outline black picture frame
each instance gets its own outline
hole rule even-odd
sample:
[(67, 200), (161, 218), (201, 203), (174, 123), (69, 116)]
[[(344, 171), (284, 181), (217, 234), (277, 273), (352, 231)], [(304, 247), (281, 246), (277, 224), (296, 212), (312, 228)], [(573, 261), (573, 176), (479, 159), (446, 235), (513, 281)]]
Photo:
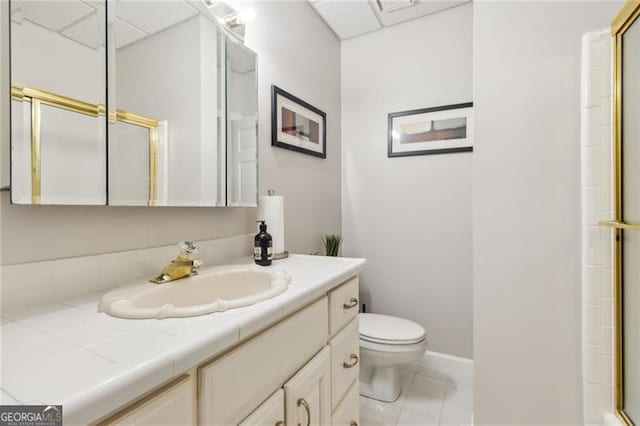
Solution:
[[(324, 159), (327, 159), (326, 138), (326, 113), (299, 98), (272, 84), (271, 89), (271, 145), (285, 149), (305, 154)], [(306, 109), (322, 117), (320, 125), (322, 130), (321, 145), (321, 152), (319, 152), (286, 142), (278, 139), (278, 132), (279, 128), (278, 119), (278, 96), (283, 97), (305, 109)]]
[[(413, 115), (452, 110), (473, 108), (473, 102), (468, 102), (464, 103), (417, 109), (390, 113), (388, 115), (388, 148), (387, 153), (389, 158), (425, 155), (430, 155), (454, 153), (469, 152), (473, 152), (473, 146), (468, 146), (447, 148), (425, 149), (421, 149), (413, 151), (405, 151), (399, 152), (393, 150), (393, 131), (394, 133), (393, 123), (395, 118)], [(470, 116), (472, 116), (472, 110)]]

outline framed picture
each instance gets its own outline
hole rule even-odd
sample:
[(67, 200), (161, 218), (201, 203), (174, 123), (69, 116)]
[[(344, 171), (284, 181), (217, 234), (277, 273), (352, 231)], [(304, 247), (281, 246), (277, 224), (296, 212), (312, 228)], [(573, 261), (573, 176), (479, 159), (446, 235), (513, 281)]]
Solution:
[(398, 112), (388, 114), (388, 157), (396, 157), (420, 155), (440, 154), (473, 151), (472, 131), (473, 121), (473, 102)]
[(317, 108), (281, 89), (273, 85), (272, 90), (272, 145), (326, 159), (326, 114)]

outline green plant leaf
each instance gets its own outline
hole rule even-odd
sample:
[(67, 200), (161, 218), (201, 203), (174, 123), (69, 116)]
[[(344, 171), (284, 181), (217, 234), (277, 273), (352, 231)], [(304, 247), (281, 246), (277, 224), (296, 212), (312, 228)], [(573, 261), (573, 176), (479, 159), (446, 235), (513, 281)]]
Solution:
[(322, 238), (323, 245), (327, 256), (337, 256), (339, 252), (340, 247), (342, 240), (341, 236), (336, 234), (331, 234), (329, 235), (324, 235)]

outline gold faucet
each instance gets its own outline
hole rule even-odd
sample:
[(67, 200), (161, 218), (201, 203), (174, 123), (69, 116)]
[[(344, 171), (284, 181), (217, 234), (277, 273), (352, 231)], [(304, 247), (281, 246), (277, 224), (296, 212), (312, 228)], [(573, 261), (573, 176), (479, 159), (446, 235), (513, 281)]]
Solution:
[(196, 270), (203, 264), (203, 260), (194, 260), (193, 257), (198, 249), (192, 242), (186, 241), (180, 244), (180, 252), (177, 258), (174, 260), (162, 270), (161, 274), (156, 277), (151, 278), (149, 281), (157, 284), (162, 284), (183, 278), (197, 275), (198, 271)]

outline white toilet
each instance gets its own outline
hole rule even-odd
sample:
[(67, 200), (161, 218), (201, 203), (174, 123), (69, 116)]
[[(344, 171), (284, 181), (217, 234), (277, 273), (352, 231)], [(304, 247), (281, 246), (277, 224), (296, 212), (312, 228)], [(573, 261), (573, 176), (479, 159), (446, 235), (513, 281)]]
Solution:
[(367, 397), (382, 401), (389, 402), (397, 400), (401, 392), (400, 366), (414, 361), (424, 356), (427, 345), (424, 328), (418, 324), (408, 320), (392, 316), (367, 313), (360, 313), (359, 318), (359, 335), (361, 364), (360, 369), (360, 394)]

